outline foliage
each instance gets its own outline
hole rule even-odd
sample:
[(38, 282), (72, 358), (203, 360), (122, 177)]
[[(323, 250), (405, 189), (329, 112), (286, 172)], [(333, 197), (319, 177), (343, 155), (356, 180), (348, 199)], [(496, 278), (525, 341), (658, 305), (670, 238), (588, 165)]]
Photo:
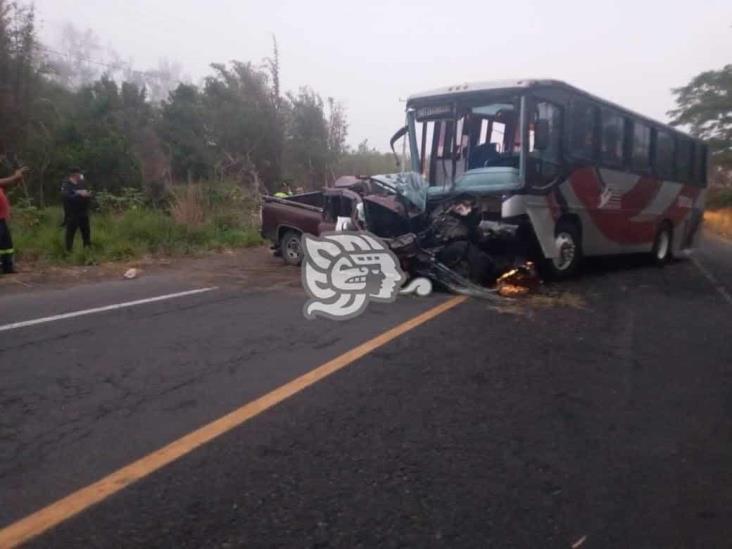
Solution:
[(28, 209), (15, 207), (13, 220), (15, 245), (20, 261), (86, 265), (110, 261), (133, 259), (148, 255), (184, 255), (209, 250), (217, 250), (258, 245), (261, 241), (258, 229), (251, 221), (254, 216), (248, 211), (221, 205), (204, 208), (202, 221), (194, 225), (179, 222), (165, 210), (143, 206), (119, 212), (110, 210), (93, 214), (91, 218), (93, 247), (87, 251), (78, 244), (72, 254), (67, 254), (63, 245), (63, 229), (60, 225), (63, 214), (61, 207), (36, 208)]
[(206, 113), (202, 93), (193, 85), (180, 84), (170, 95), (167, 101), (163, 102), (161, 109), (161, 117), (158, 129), (160, 136), (167, 145), (169, 150), (173, 177), (177, 180), (190, 181), (210, 178), (213, 174), (212, 166), (214, 161), (214, 154), (207, 135)]
[(42, 223), (44, 218), (41, 209), (35, 206), (29, 198), (22, 198), (17, 201), (13, 207), (12, 216), (13, 214), (13, 222), (25, 227), (30, 228), (36, 227)]
[(175, 222), (190, 227), (198, 227), (204, 222), (205, 214), (204, 210), (207, 205), (201, 187), (197, 185), (187, 185), (177, 189), (171, 190), (171, 200), (170, 213)]
[(94, 198), (98, 210), (103, 213), (120, 213), (129, 210), (135, 210), (144, 207), (146, 203), (146, 198), (144, 193), (139, 189), (131, 187), (123, 187), (119, 195), (106, 191), (101, 191), (95, 194)]
[(4, 129), (0, 143), (0, 177), (22, 163), (32, 167), (20, 194), (41, 206), (60, 202), (59, 187), (69, 168), (77, 164), (85, 170), (88, 181), (102, 201), (101, 208), (120, 209), (126, 206), (114, 203), (115, 197), (124, 200), (126, 189), (141, 189), (149, 200), (159, 205), (164, 200), (167, 186), (179, 182), (234, 180), (252, 196), (277, 190), (285, 178), (295, 186), (318, 188), (335, 178), (337, 162), (346, 151), (347, 122), (343, 107), (330, 97), (325, 103), (317, 92), (306, 88), (294, 95), (280, 90), (280, 59), (276, 40), (273, 36), (273, 55), (262, 64), (240, 61), (211, 65), (211, 73), (200, 86), (180, 81), (181, 68), (164, 61), (154, 71), (136, 71), (112, 53), (104, 63), (95, 60), (106, 54), (101, 41), (92, 30), (81, 31), (68, 24), (61, 44), (49, 49), (36, 40), (35, 8), (7, 0), (0, 0), (0, 128)]
[(207, 138), (216, 154), (215, 172), (219, 179), (232, 178), (241, 181), (257, 181), (260, 177), (272, 186), (279, 180), (281, 165), (282, 128), (279, 121), (268, 74), (251, 64), (234, 61), (229, 67), (219, 64), (212, 64), (214, 74), (206, 79), (203, 90), (203, 100), (207, 114), (206, 121), (208, 132)]
[(732, 183), (732, 115), (732, 63), (719, 70), (703, 72), (696, 76), (686, 85), (672, 90), (676, 97), (677, 108), (667, 113), (674, 118), (671, 123), (675, 125), (688, 126), (691, 133), (707, 141), (711, 152), (714, 166), (720, 173), (716, 174)]
[(344, 175), (348, 174), (359, 175), (370, 175), (392, 173), (398, 170), (395, 157), (392, 153), (383, 153), (369, 147), (368, 143), (365, 139), (355, 151), (349, 151), (339, 157), (335, 170), (337, 175)]
[[(328, 131), (327, 122), (323, 116), (324, 108), (322, 98), (310, 88), (301, 88), (298, 94), (288, 94), (289, 106), (286, 157), (290, 171), (287, 175), (287, 180), (293, 180), (309, 189), (320, 187), (326, 182), (326, 172), (328, 157)], [(302, 174), (299, 182), (296, 174)]]
[(710, 209), (732, 208), (732, 188), (726, 187), (717, 187), (709, 190), (706, 201), (707, 208)]

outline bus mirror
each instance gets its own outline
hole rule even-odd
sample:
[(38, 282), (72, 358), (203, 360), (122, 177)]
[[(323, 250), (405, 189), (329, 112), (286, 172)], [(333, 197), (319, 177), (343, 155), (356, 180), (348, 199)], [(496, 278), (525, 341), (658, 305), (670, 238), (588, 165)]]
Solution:
[(535, 122), (534, 127), (534, 150), (544, 150), (548, 148), (549, 144), (549, 125), (548, 120), (539, 119)]
[(397, 168), (401, 168), (402, 164), (399, 160), (399, 156), (394, 148), (394, 144), (407, 134), (407, 128), (405, 125), (403, 128), (399, 128), (395, 134), (391, 136), (391, 139), (389, 140), (389, 144), (391, 147), (391, 152), (394, 153), (394, 157), (397, 162)]
[(390, 141), (390, 146), (396, 160), (396, 164), (398, 168), (401, 168), (401, 163), (398, 155), (395, 149), (395, 143), (400, 139), (405, 136), (408, 130), (408, 126), (404, 126), (397, 131), (392, 137)]

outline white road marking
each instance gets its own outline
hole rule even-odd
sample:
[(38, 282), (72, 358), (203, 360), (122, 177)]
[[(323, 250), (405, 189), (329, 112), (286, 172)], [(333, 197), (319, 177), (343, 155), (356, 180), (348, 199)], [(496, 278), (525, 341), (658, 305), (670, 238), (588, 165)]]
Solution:
[(699, 260), (692, 255), (691, 260), (693, 263), (704, 276), (715, 288), (722, 297), (726, 300), (728, 304), (732, 305), (732, 296), (730, 293), (707, 268), (703, 266)]
[(203, 288), (137, 300), (100, 307), (70, 312), (31, 320), (17, 322), (0, 326), (0, 332), (46, 323), (82, 316), (121, 309), (161, 301), (208, 292), (218, 289), (218, 287)]

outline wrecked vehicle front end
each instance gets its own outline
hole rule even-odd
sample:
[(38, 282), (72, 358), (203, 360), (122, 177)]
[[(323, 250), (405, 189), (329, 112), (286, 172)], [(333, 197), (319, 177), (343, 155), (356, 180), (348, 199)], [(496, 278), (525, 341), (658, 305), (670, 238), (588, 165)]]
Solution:
[[(485, 86), (474, 92), (462, 86), (414, 96), (407, 101), (406, 124), (392, 138), (391, 147), (403, 172), (360, 179), (360, 185), (349, 185), (360, 196), (351, 228), (367, 230), (387, 241), (400, 259), (404, 270), (415, 275), (426, 276), (451, 291), (463, 288), (483, 292), (515, 286), (530, 287), (536, 279), (532, 258), (552, 257), (554, 249), (553, 237), (539, 243), (535, 230), (537, 211), (543, 215), (547, 210), (528, 207), (537, 198), (528, 196), (527, 171), (533, 173), (531, 192), (540, 197), (541, 184), (549, 184), (558, 173), (553, 165), (536, 162), (536, 154), (554, 145), (548, 141), (546, 123), (537, 117), (538, 108), (521, 87)], [(514, 288), (505, 292), (518, 295), (520, 291)], [(396, 152), (401, 147), (401, 159)]]
[(504, 273), (527, 262), (519, 226), (502, 223), (496, 215), (500, 216), (500, 197), (481, 197), (463, 192), (442, 195), (437, 198), (430, 196), (428, 183), (414, 171), (349, 180), (348, 191), (350, 197), (359, 196), (353, 207), (330, 215), (341, 230), (366, 230), (384, 239), (400, 260), (403, 270), (415, 277), (427, 277), (440, 287), (453, 293), (493, 299), (500, 288), (494, 287), (496, 280)]

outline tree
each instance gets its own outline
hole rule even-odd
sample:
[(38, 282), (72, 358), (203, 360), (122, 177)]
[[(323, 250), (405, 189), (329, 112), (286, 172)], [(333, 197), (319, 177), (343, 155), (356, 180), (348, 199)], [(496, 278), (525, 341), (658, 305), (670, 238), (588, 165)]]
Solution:
[(309, 189), (321, 188), (326, 183), (327, 169), (329, 153), (329, 134), (327, 121), (324, 114), (324, 107), (322, 99), (317, 93), (306, 87), (302, 87), (298, 94), (288, 94), (290, 108), (287, 127), (286, 150), (286, 160), (289, 178)]
[(328, 172), (331, 182), (335, 179), (335, 167), (342, 156), (346, 151), (346, 139), (348, 126), (346, 120), (345, 111), (342, 104), (329, 97), (328, 102), (329, 111), (328, 118)]
[(712, 157), (713, 167), (722, 178), (729, 179), (732, 172), (732, 63), (719, 70), (703, 72), (696, 76), (685, 86), (674, 89), (673, 92), (676, 97), (677, 108), (668, 112), (672, 119), (671, 124), (677, 126), (688, 126), (692, 134), (707, 141)]
[(280, 177), (280, 148), (282, 130), (270, 83), (268, 74), (249, 63), (234, 61), (228, 66), (213, 63), (214, 74), (204, 81), (203, 100), (211, 144), (216, 154), (215, 170), (219, 178), (230, 177), (251, 183), (261, 178), (270, 189), (274, 188)]
[[(111, 67), (105, 67), (96, 60), (102, 53), (101, 41), (95, 32), (91, 28), (83, 31), (70, 22), (66, 22), (62, 28), (61, 39), (58, 47), (59, 51), (51, 51), (51, 55), (55, 77), (65, 86), (74, 89), (89, 85), (100, 76), (103, 69), (109, 74)], [(117, 58), (117, 63), (121, 69), (122, 64)]]
[(357, 149), (348, 151), (341, 156), (335, 168), (335, 176), (350, 174), (363, 175), (370, 175), (390, 173), (394, 172), (397, 168), (393, 154), (380, 152), (374, 148), (370, 147), (367, 140), (363, 140), (357, 147)]
[(168, 100), (162, 104), (158, 133), (168, 147), (172, 165), (172, 174), (174, 179), (188, 181), (204, 179), (209, 179), (214, 175), (211, 167), (214, 162), (212, 148), (210, 144), (211, 138), (208, 133), (203, 97), (198, 88), (192, 85), (180, 84), (169, 96)]
[(10, 171), (18, 161), (32, 166), (22, 191), (42, 205), (59, 199), (58, 184), (71, 165), (82, 165), (96, 189), (118, 192), (124, 187), (143, 187), (152, 195), (170, 180), (212, 180), (235, 179), (260, 191), (263, 184), (271, 191), (278, 189), (284, 175), (302, 185), (317, 189), (335, 176), (338, 162), (346, 152), (347, 117), (341, 104), (329, 98), (325, 104), (318, 93), (306, 87), (294, 95), (280, 89), (280, 57), (277, 39), (273, 36), (273, 53), (262, 63), (238, 62), (211, 65), (212, 72), (200, 86), (180, 82), (182, 67), (162, 60), (154, 70), (137, 71), (119, 55), (102, 47), (101, 40), (92, 29), (82, 31), (67, 23), (60, 43), (51, 48), (37, 42), (34, 9), (23, 4), (28, 0), (0, 0), (0, 171)]
[(272, 93), (275, 106), (278, 110), (281, 106), (280, 70), (280, 61), (278, 43), (275, 35), (272, 35), (273, 43), (273, 55), (265, 60), (265, 64), (269, 71), (272, 84)]

